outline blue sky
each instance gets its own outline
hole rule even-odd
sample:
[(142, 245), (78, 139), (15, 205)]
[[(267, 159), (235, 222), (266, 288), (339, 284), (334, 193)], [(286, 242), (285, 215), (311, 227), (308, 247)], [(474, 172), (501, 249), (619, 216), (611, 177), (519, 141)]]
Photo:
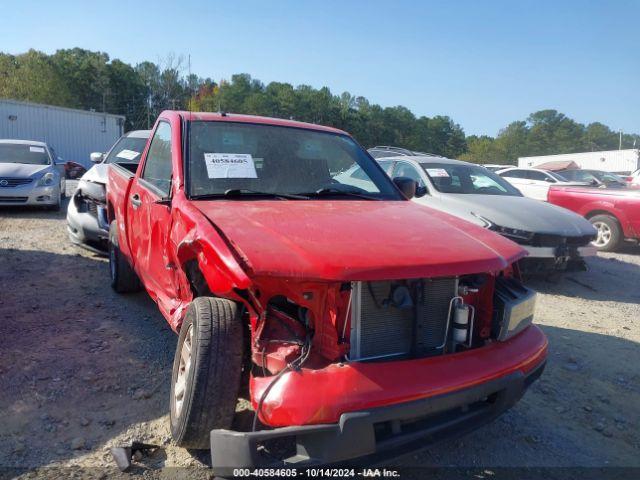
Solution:
[(348, 91), (385, 106), (404, 105), (418, 115), (449, 115), (470, 134), (496, 134), (500, 128), (539, 109), (554, 108), (581, 122), (601, 121), (616, 129), (640, 134), (640, 35), (638, 31), (640, 0), (596, 1), (581, 0), (429, 1), (326, 0), (322, 1), (194, 1), (115, 2), (0, 0), (3, 20), (0, 32), (0, 51), (18, 53), (34, 48), (48, 52), (76, 46), (108, 52), (110, 56), (132, 63), (161, 60), (171, 53), (191, 56), (193, 73), (218, 80), (243, 71), (264, 82), (275, 81), (330, 87), (334, 93)]

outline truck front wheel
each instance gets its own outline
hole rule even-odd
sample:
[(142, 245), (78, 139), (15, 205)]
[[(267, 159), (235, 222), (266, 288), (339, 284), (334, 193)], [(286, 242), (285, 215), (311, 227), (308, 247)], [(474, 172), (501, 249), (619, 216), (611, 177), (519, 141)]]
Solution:
[(172, 371), (170, 416), (171, 430), (174, 441), (181, 447), (199, 449), (209, 449), (209, 434), (212, 429), (221, 428), (230, 428), (233, 420), (240, 384), (243, 356), (243, 329), (237, 306), (234, 302), (222, 298), (198, 297), (190, 304), (181, 328)]
[(131, 267), (126, 259), (119, 250), (117, 236), (117, 228), (115, 220), (111, 222), (109, 232), (109, 265), (111, 282), (111, 286), (116, 292), (121, 293), (135, 292), (141, 290), (141, 284), (135, 272)]
[(588, 219), (597, 230), (597, 238), (592, 243), (601, 251), (613, 251), (618, 247), (622, 239), (622, 231), (617, 219), (616, 219), (609, 215), (600, 214), (594, 216)]

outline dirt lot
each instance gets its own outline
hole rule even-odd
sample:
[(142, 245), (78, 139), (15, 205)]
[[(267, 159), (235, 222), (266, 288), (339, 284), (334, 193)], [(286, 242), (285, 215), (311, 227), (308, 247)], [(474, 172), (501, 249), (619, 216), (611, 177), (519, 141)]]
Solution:
[[(25, 478), (64, 467), (65, 476), (95, 474), (103, 479), (115, 472), (107, 447), (137, 440), (163, 445), (155, 455), (143, 458), (136, 472), (153, 478), (161, 467), (190, 466), (189, 476), (207, 477), (207, 455), (188, 452), (171, 444), (168, 426), (168, 396), (170, 371), (176, 339), (146, 293), (120, 297), (109, 289), (106, 260), (71, 246), (66, 238), (64, 213), (1, 209), (0, 222), (0, 468), (23, 468)], [(392, 465), (470, 468), (576, 466), (640, 468), (640, 251), (636, 247), (623, 254), (607, 254), (590, 260), (590, 272), (571, 274), (556, 284), (538, 281), (532, 285), (541, 293), (536, 318), (550, 339), (550, 360), (544, 376), (515, 408), (493, 423), (462, 439), (447, 442), (390, 461)]]

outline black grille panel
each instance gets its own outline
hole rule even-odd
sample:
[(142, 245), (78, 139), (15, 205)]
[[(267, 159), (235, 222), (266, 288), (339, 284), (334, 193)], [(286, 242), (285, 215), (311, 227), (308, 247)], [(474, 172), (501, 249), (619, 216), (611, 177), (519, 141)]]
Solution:
[(96, 218), (98, 218), (98, 212), (97, 205), (94, 203), (89, 201), (88, 203), (87, 201), (87, 208), (89, 213)]
[[(402, 281), (362, 282), (354, 283), (353, 289), (352, 322), (352, 359), (362, 359), (393, 356), (423, 356), (440, 352), (439, 348), (444, 342), (450, 301), (455, 295), (457, 282), (455, 278)], [(389, 300), (393, 287), (399, 284), (406, 286), (412, 294), (413, 308), (399, 308), (390, 304)]]
[[(535, 234), (531, 242), (530, 242), (532, 246), (541, 247), (556, 247), (564, 245), (575, 246), (584, 246), (594, 239), (596, 235), (578, 236), (564, 236), (548, 234)], [(526, 244), (528, 242), (522, 242)]]
[(0, 177), (0, 188), (16, 187), (28, 184), (32, 182), (33, 180), (29, 178), (20, 178), (4, 177)]
[(0, 196), (0, 203), (25, 203), (28, 199), (28, 197), (7, 196)]

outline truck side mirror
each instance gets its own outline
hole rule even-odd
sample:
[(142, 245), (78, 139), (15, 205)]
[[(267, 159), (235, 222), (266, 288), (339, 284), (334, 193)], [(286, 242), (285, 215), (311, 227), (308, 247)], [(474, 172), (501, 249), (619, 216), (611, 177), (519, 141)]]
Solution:
[(408, 177), (404, 177), (400, 176), (402, 177), (397, 177), (393, 178), (393, 182), (407, 199), (411, 199), (411, 198), (415, 197), (417, 188), (418, 186), (416, 181)]

